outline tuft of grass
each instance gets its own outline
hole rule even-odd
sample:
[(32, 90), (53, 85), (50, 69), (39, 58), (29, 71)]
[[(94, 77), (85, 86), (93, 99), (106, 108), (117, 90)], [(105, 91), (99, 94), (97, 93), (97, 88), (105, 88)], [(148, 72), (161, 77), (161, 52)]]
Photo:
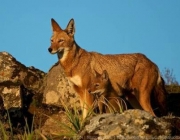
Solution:
[[(60, 134), (58, 133), (53, 133), (53, 138), (59, 138), (60, 136), (60, 138), (65, 136), (69, 138), (72, 138), (77, 135), (77, 134), (76, 130), (67, 124), (59, 121), (57, 120), (55, 120), (51, 117), (45, 114), (42, 114), (49, 118), (53, 120), (60, 128), (66, 130), (65, 132), (61, 132)], [(42, 135), (41, 133), (40, 135)]]
[[(98, 98), (96, 102), (100, 102), (105, 106), (106, 110), (110, 111), (108, 112), (111, 113), (120, 113), (125, 112), (123, 111), (128, 109), (127, 106), (126, 102), (121, 98), (119, 100), (119, 96), (118, 99), (115, 97), (114, 97), (107, 99), (108, 98), (104, 98), (104, 100), (98, 100)], [(111, 101), (114, 100), (114, 103), (115, 101), (117, 108), (118, 106), (118, 109), (116, 108), (115, 107), (110, 101), (111, 99)], [(97, 103), (96, 104), (97, 106)]]
[(110, 105), (113, 110), (112, 114), (113, 112), (116, 113), (120, 113), (121, 114), (123, 112), (125, 111), (123, 110), (127, 110), (127, 104), (126, 103), (122, 98), (118, 97), (120, 99), (114, 98), (113, 101), (114, 99), (117, 105), (119, 110), (117, 110), (110, 102), (107, 104), (111, 104)]
[(32, 125), (30, 129), (29, 128), (27, 121), (26, 117), (25, 119), (24, 117), (26, 124), (26, 125), (24, 129), (25, 129), (25, 132), (21, 135), (21, 139), (24, 140), (34, 140), (32, 139), (36, 140), (36, 136), (34, 130), (33, 132), (33, 128), (34, 116), (33, 118)]
[(7, 111), (8, 121), (10, 128), (10, 136), (12, 139), (13, 135), (13, 131), (11, 122), (10, 117), (8, 110)]
[[(7, 134), (1, 121), (0, 122), (0, 132), (2, 136), (3, 140), (9, 140), (9, 138)], [(1, 137), (0, 136), (0, 138), (1, 138)]]
[(63, 101), (61, 101), (62, 104), (65, 110), (65, 113), (68, 119), (69, 120), (73, 127), (74, 132), (77, 133), (78, 133), (83, 129), (85, 121), (86, 121), (86, 118), (87, 118), (93, 114), (93, 109), (89, 110), (88, 109), (88, 113), (87, 115), (85, 119), (84, 120), (82, 116), (83, 112), (82, 115), (79, 110), (74, 106), (73, 110), (71, 110), (67, 107)]
[(82, 116), (83, 112), (82, 115), (79, 110), (75, 107), (73, 109), (69, 109), (67, 105), (61, 100), (61, 103), (63, 107), (65, 110), (64, 112), (67, 117), (69, 122), (70, 122), (70, 125), (60, 122), (59, 122), (55, 120), (60, 127), (65, 129), (66, 131), (67, 132), (63, 133), (56, 135), (59, 137), (63, 137), (75, 139), (78, 139), (78, 135), (80, 131), (84, 128), (85, 124), (86, 121), (88, 117), (90, 117), (93, 113), (93, 109), (91, 109), (89, 110), (86, 118), (84, 120)]
[(18, 139), (16, 140), (38, 140), (40, 138), (43, 140), (47, 140), (45, 136), (44, 136), (40, 133), (38, 133), (33, 130), (34, 118), (33, 116), (33, 119), (31, 128), (29, 128), (28, 124), (26, 119), (24, 117), (26, 124), (24, 130), (24, 132), (18, 134), (14, 134), (13, 131), (13, 130), (10, 117), (9, 114), (9, 113), (7, 110), (8, 123), (10, 132), (6, 130), (5, 124), (4, 126), (3, 124), (0, 120), (0, 130), (2, 134), (2, 137), (1, 135), (0, 139), (6, 140), (10, 140), (10, 139), (14, 140)]

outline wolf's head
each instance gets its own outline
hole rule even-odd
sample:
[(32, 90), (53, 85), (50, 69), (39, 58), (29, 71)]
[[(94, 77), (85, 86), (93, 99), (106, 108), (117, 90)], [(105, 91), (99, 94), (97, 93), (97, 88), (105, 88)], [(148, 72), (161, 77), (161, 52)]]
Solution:
[(106, 94), (108, 87), (110, 83), (108, 74), (106, 70), (105, 70), (101, 73), (103, 74), (100, 74), (95, 71), (95, 77), (91, 78), (91, 81), (88, 87), (88, 92), (91, 94), (95, 94), (99, 96), (100, 96), (105, 93)]
[(65, 53), (65, 52), (70, 50), (72, 47), (74, 43), (74, 39), (75, 27), (74, 21), (72, 18), (69, 22), (66, 28), (66, 29), (63, 30), (54, 19), (51, 19), (53, 34), (51, 38), (51, 45), (48, 49), (48, 51), (52, 54), (58, 53), (58, 55), (61, 54)]

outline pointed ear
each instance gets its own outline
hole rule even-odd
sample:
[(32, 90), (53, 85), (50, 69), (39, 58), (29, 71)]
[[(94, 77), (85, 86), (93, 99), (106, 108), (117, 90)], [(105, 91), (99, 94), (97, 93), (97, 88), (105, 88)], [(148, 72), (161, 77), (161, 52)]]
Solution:
[(103, 70), (103, 72), (101, 76), (102, 76), (102, 79), (107, 81), (109, 78), (109, 76), (106, 70)]
[(94, 68), (94, 75), (96, 78), (100, 76), (100, 75)]
[(58, 31), (56, 32), (63, 30), (61, 28), (56, 21), (52, 18), (51, 21), (53, 33), (54, 31)]
[(75, 32), (75, 26), (74, 19), (71, 19), (68, 24), (66, 28), (66, 30), (67, 34), (73, 36)]

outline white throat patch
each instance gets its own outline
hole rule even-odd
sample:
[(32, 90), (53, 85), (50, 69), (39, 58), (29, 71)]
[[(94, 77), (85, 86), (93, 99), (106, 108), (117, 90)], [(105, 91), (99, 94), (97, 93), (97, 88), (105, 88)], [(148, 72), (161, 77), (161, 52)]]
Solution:
[(80, 76), (78, 75), (76, 75), (72, 77), (69, 77), (69, 79), (74, 85), (78, 86), (82, 86), (82, 80)]
[(65, 60), (67, 57), (69, 51), (65, 50), (62, 52), (57, 52), (58, 60), (59, 58), (61, 62), (65, 61)]

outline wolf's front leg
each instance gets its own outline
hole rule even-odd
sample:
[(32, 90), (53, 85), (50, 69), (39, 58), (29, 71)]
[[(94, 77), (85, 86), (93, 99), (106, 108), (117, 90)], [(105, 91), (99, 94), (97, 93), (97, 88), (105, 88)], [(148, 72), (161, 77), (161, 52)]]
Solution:
[(90, 113), (92, 111), (93, 111), (94, 97), (93, 95), (89, 94), (87, 90), (85, 89), (82, 95), (81, 96), (81, 105), (83, 117), (84, 120), (87, 116), (89, 112)]
[(75, 85), (73, 87), (76, 92), (80, 97), (80, 101), (82, 113), (83, 119), (85, 119), (90, 111), (93, 111), (94, 97), (93, 95), (89, 94), (88, 90), (86, 88), (82, 88)]

